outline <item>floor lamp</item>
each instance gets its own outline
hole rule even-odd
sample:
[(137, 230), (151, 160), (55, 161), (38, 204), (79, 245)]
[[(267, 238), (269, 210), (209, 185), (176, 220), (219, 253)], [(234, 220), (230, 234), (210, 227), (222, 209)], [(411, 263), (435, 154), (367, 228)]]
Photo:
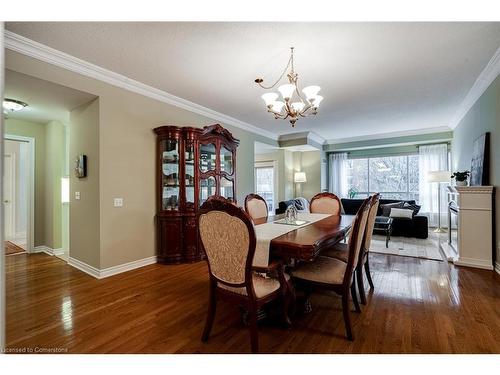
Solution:
[(294, 175), (294, 181), (296, 184), (295, 195), (296, 198), (300, 196), (298, 194), (302, 195), (301, 183), (303, 183), (307, 182), (306, 176), (305, 172), (295, 172)]
[(430, 171), (427, 175), (427, 182), (432, 183), (437, 183), (438, 189), (438, 227), (433, 231), (436, 233), (444, 233), (448, 230), (441, 228), (441, 194), (440, 183), (449, 183), (451, 178), (451, 172), (447, 171)]

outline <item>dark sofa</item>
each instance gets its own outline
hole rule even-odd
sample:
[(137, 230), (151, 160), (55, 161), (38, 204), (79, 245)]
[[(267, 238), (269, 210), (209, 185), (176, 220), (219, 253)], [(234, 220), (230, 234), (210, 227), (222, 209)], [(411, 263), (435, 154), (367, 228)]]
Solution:
[[(412, 219), (393, 218), (393, 226), (392, 235), (396, 236), (413, 237), (422, 239), (426, 239), (428, 236), (428, 218), (425, 216), (416, 214)], [(362, 203), (364, 199), (349, 199), (343, 198), (341, 200), (345, 214), (355, 215)], [(382, 216), (382, 205), (387, 204), (400, 202), (402, 200), (381, 199), (380, 200), (377, 216)], [(409, 200), (407, 201), (402, 201), (411, 204), (415, 204), (415, 200)]]

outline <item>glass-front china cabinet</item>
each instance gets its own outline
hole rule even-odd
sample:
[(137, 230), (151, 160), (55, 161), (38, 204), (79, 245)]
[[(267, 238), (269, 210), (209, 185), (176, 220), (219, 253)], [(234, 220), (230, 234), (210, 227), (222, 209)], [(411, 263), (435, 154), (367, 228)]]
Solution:
[(157, 136), (157, 254), (159, 262), (171, 264), (197, 261), (203, 259), (203, 254), (198, 245), (198, 234), (196, 218), (197, 210), (210, 195), (218, 195), (235, 200), (236, 188), (235, 182), (236, 174), (236, 150), (239, 143), (228, 130), (217, 124), (202, 128), (165, 126), (153, 129)]

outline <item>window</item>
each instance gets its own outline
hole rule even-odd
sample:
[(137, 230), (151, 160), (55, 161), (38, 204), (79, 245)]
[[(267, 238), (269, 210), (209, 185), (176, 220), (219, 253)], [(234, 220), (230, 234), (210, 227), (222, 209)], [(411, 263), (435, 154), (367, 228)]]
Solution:
[(366, 197), (370, 194), (377, 192), (381, 193), (381, 198), (388, 199), (397, 199), (414, 200), (418, 201), (419, 187), (419, 158), (418, 154), (411, 155), (350, 159), (347, 160), (347, 184), (350, 195), (356, 198), (362, 198)]
[(275, 180), (274, 176), (275, 170), (273, 163), (258, 163), (255, 167), (255, 192), (264, 198), (267, 204), (269, 212), (274, 212), (275, 208), (275, 200), (274, 196), (275, 184)]

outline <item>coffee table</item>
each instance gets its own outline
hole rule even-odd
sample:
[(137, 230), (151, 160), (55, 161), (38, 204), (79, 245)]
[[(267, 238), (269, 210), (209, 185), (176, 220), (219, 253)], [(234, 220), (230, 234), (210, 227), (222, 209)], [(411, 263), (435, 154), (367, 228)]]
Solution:
[(386, 236), (386, 248), (388, 248), (388, 245), (392, 231), (393, 218), (382, 216), (377, 216), (375, 219), (374, 227), (374, 231), (376, 231), (383, 232)]

